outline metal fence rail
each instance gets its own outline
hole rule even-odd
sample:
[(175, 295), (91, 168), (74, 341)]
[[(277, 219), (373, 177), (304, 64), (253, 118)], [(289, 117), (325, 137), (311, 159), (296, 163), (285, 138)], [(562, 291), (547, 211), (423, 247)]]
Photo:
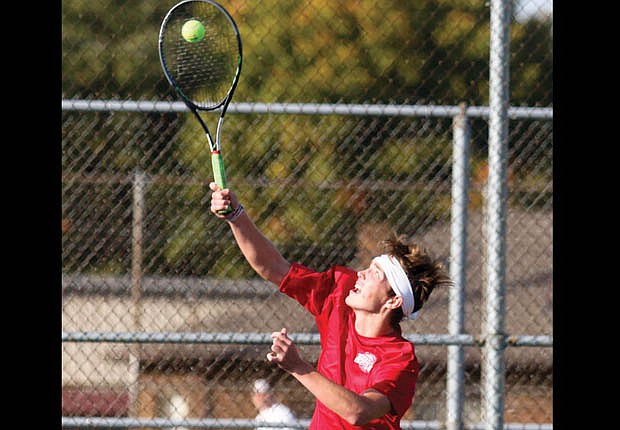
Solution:
[[(63, 427), (79, 426), (88, 427), (123, 428), (137, 428), (141, 427), (158, 428), (173, 428), (177, 427), (196, 428), (210, 428), (214, 429), (227, 428), (235, 428), (252, 429), (258, 426), (265, 427), (271, 427), (275, 429), (284, 427), (300, 429), (304, 429), (308, 427), (310, 420), (300, 420), (295, 424), (267, 423), (249, 419), (189, 419), (179, 420), (163, 419), (109, 418), (87, 417), (62, 417), (61, 423)], [(401, 429), (406, 430), (441, 430), (445, 428), (443, 423), (424, 421), (401, 421)], [(504, 426), (503, 430), (551, 430), (553, 426), (546, 424), (524, 423), (515, 424), (511, 423)], [(481, 430), (485, 428), (484, 423), (464, 426), (463, 430)]]
[[(341, 104), (319, 103), (240, 103), (231, 102), (226, 113), (239, 114), (339, 115), (365, 116), (416, 117), (448, 117), (452, 118), (463, 113), (467, 117), (488, 118), (490, 110), (488, 106), (466, 106), (464, 113), (461, 106), (382, 104)], [(62, 99), (62, 111), (107, 112), (140, 112), (173, 113), (190, 112), (184, 102), (155, 101), (110, 100)], [(508, 108), (508, 116), (513, 119), (551, 120), (553, 116), (553, 108), (512, 106)]]
[[(149, 333), (111, 332), (63, 332), (61, 340), (65, 342), (138, 343), (183, 343), (267, 345), (272, 345), (270, 333), (185, 333), (172, 332), (168, 333), (156, 332)], [(484, 340), (475, 336), (466, 334), (457, 335), (443, 334), (410, 334), (403, 336), (416, 345), (445, 345), (484, 346)], [(513, 335), (506, 337), (506, 344), (510, 346), (526, 346), (553, 347), (553, 337), (544, 335), (536, 336), (527, 335), (523, 336)], [(292, 333), (288, 336), (296, 343), (302, 345), (320, 345), (319, 335), (314, 333)]]

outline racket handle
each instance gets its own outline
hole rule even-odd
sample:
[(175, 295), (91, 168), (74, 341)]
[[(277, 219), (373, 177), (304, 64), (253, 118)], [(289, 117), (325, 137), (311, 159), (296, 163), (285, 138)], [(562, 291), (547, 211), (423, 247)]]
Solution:
[[(225, 174), (224, 163), (222, 155), (219, 151), (212, 151), (211, 154), (212, 167), (215, 181), (218, 186), (222, 189), (227, 188), (226, 176)], [(232, 207), (228, 206), (225, 210), (218, 211), (218, 214), (226, 214), (232, 211)]]

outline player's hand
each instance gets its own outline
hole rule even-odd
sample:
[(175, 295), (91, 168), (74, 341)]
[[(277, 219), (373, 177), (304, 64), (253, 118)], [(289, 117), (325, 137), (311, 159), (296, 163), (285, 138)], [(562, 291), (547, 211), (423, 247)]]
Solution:
[(210, 210), (214, 214), (219, 218), (226, 219), (230, 217), (232, 213), (224, 214), (219, 214), (218, 211), (223, 210), (230, 206), (234, 210), (239, 204), (238, 200), (236, 196), (231, 190), (227, 188), (222, 190), (215, 182), (212, 182), (208, 185), (212, 192)]
[(280, 332), (275, 332), (271, 334), (272, 341), (271, 352), (267, 354), (267, 359), (269, 362), (276, 363), (279, 367), (288, 372), (295, 373), (305, 373), (313, 367), (301, 358), (295, 345), (291, 339), (287, 335), (287, 329), (283, 328)]

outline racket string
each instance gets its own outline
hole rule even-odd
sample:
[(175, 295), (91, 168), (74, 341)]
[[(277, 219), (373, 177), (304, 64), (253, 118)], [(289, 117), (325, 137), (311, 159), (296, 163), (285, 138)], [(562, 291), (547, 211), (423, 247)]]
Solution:
[[(200, 108), (210, 110), (218, 107), (224, 102), (236, 78), (241, 53), (236, 30), (226, 16), (214, 6), (205, 2), (189, 2), (172, 10), (162, 34), (163, 52), (167, 68), (179, 91)], [(190, 19), (197, 19), (202, 23), (205, 29), (205, 35), (200, 41), (192, 43), (183, 40), (181, 30), (184, 23)]]

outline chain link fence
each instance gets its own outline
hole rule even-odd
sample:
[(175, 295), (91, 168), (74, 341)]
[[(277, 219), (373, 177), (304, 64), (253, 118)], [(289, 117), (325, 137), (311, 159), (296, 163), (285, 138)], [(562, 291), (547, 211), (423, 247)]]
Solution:
[[(321, 271), (335, 263), (362, 269), (377, 252), (377, 242), (393, 231), (423, 243), (449, 266), (463, 259), (462, 305), (457, 313), (451, 312), (451, 291), (435, 291), (418, 320), (403, 324), (403, 333), (413, 341), (422, 367), (413, 404), (403, 419), (403, 428), (445, 428), (455, 399), (463, 428), (483, 428), (485, 324), (489, 157), (489, 60), (491, 31), (489, 4), (479, 1), (221, 1), (239, 25), (244, 50), (243, 71), (221, 133), (228, 181), (260, 229), (279, 247), (285, 257)], [(313, 320), (300, 306), (254, 275), (236, 246), (227, 225), (209, 213), (210, 156), (203, 131), (173, 93), (160, 68), (156, 44), (160, 22), (174, 1), (103, 1), (66, 0), (62, 2), (62, 328), (62, 411), (64, 428), (254, 428), (257, 411), (250, 399), (253, 380), (266, 377), (305, 429), (314, 410), (314, 398), (286, 373), (266, 362), (271, 332), (287, 326), (305, 358), (315, 362), (320, 352)], [(552, 426), (552, 32), (551, 1), (513, 1), (510, 26), (510, 103), (506, 161), (505, 277), (504, 281), (503, 418), (507, 426)], [(464, 179), (463, 249), (454, 255), (454, 183)], [(455, 177), (456, 149), (465, 144), (465, 177)], [(449, 370), (449, 349), (459, 354), (458, 369)], [(455, 334), (451, 328), (455, 318), (463, 321)]]

